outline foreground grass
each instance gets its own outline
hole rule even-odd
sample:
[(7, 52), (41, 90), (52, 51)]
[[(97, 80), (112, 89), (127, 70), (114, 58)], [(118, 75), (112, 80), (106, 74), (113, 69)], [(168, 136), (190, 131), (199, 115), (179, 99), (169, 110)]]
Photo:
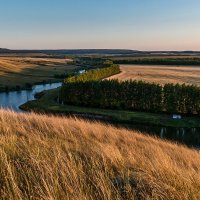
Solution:
[(188, 148), (143, 135), (135, 132), (123, 129), (119, 129), (106, 125), (69, 118), (54, 117), (34, 114), (18, 114), (8, 111), (0, 110), (0, 195), (2, 199), (81, 199), (145, 199), (200, 199), (200, 155), (199, 151), (188, 149)]
[(93, 118), (103, 120), (124, 123), (131, 123), (129, 124), (135, 123), (149, 125), (173, 127), (184, 128), (195, 128), (200, 127), (200, 118), (196, 117), (185, 117), (181, 120), (173, 120), (171, 115), (161, 114), (157, 114), (141, 112), (124, 111), (93, 108), (64, 105), (59, 104), (56, 102), (59, 92), (59, 88), (54, 90), (45, 91), (44, 95), (40, 99), (28, 102), (21, 106), (20, 105), (21, 109), (28, 111), (33, 111), (42, 113), (71, 114), (78, 116), (89, 118)]

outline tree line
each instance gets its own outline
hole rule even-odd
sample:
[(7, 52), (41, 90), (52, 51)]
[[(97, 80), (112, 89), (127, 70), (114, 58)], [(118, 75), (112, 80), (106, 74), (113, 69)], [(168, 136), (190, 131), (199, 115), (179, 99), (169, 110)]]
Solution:
[(113, 63), (116, 64), (146, 64), (163, 65), (200, 65), (200, 58), (144, 58), (132, 59), (124, 58), (126, 59), (113, 60)]
[(95, 81), (100, 79), (100, 78), (93, 80), (86, 81), (86, 80), (82, 78), (80, 79), (66, 82), (61, 89), (61, 93), (60, 94), (61, 100), (64, 104), (68, 104), (80, 106), (96, 107), (101, 108), (114, 109), (118, 109), (134, 111), (157, 112), (175, 113), (186, 114), (196, 114), (200, 115), (200, 88), (196, 86), (182, 84), (167, 84), (163, 86), (156, 84), (152, 83), (148, 83), (140, 81), (125, 81), (111, 80)]
[(120, 69), (118, 65), (113, 65), (113, 64), (109, 66), (108, 67), (96, 69), (88, 71), (85, 73), (78, 75), (73, 76), (71, 77), (67, 77), (64, 81), (64, 83), (82, 82), (91, 81), (98, 81), (113, 75), (116, 74), (120, 73)]

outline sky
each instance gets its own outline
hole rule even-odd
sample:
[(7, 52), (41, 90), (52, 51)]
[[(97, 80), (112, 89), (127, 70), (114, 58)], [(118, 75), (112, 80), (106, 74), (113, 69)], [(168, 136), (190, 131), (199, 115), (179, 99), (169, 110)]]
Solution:
[(0, 48), (21, 49), (106, 49), (124, 49), (147, 50), (200, 50), (200, 0), (1, 0), (0, 5)]

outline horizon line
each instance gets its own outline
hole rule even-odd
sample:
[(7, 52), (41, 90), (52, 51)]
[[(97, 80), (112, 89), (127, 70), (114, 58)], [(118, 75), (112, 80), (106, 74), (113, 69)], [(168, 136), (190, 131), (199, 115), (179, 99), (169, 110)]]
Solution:
[(17, 49), (19, 48), (14, 49), (16, 48), (0, 48), (0, 50), (21, 51), (59, 51), (66, 50), (70, 51), (77, 50), (121, 50), (128, 51), (145, 52), (200, 52), (200, 50), (140, 50), (136, 49), (120, 48), (51, 48), (53, 49), (49, 48), (46, 48), (42, 49), (44, 48), (33, 49), (29, 48), (31, 49), (24, 48), (26, 49), (21, 48)]

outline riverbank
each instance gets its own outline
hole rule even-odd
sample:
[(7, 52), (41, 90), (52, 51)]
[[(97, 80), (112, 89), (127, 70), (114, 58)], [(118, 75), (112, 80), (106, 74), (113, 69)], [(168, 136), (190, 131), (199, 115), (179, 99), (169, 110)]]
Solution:
[(0, 92), (0, 102), (1, 108), (7, 109), (11, 109), (17, 112), (21, 112), (23, 111), (19, 109), (19, 106), (29, 101), (36, 99), (35, 96), (35, 94), (43, 91), (46, 90), (54, 89), (59, 87), (63, 84), (60, 82), (56, 83), (46, 84), (33, 85), (32, 89), (27, 90), (13, 91), (4, 92)]
[(52, 84), (61, 83), (63, 82), (63, 79), (56, 79), (49, 81), (45, 81), (45, 80), (41, 82), (34, 82), (34, 83), (27, 86), (23, 86), (13, 87), (7, 89), (4, 87), (0, 87), (0, 93), (8, 92), (6, 93), (13, 92), (18, 92), (26, 90), (27, 91), (31, 91), (35, 86), (40, 85)]
[(30, 101), (20, 106), (21, 109), (27, 111), (32, 111), (42, 113), (50, 113), (57, 114), (74, 115), (79, 117), (92, 118), (98, 120), (110, 121), (119, 123), (136, 124), (140, 124), (158, 126), (170, 127), (179, 128), (196, 128), (200, 127), (200, 118), (194, 117), (185, 117), (181, 120), (173, 120), (171, 115), (161, 114), (148, 113), (140, 112), (122, 111), (118, 110), (111, 110), (94, 108), (78, 107), (79, 106), (63, 105), (57, 103), (57, 100), (59, 92), (59, 88), (47, 91), (45, 91), (43, 96), (39, 99), (32, 101)]

